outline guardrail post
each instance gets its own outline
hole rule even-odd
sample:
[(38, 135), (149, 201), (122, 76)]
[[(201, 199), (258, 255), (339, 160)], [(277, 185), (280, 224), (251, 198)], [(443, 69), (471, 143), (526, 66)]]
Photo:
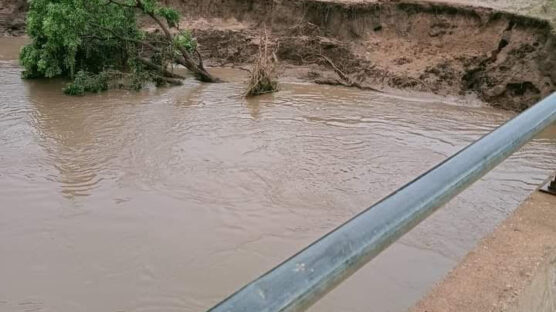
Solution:
[(548, 193), (554, 195), (556, 195), (556, 174), (553, 179), (545, 184), (540, 190), (543, 192)]

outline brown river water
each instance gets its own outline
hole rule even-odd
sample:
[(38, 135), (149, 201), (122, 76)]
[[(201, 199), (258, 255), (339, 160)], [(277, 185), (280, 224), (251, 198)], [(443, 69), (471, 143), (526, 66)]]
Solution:
[[(337, 87), (319, 86), (292, 81), (283, 83), (281, 92), (250, 100), (242, 99), (244, 73), (222, 69), (214, 70), (230, 82), (219, 84), (201, 84), (189, 78), (183, 87), (144, 90), (140, 92), (115, 91), (81, 97), (68, 97), (61, 94), (62, 81), (22, 81), (16, 59), (21, 40), (1, 39), (0, 44), (0, 242), (0, 312), (46, 311), (53, 312), (130, 312), (203, 311), (330, 230), (512, 117), (513, 113), (477, 105), (470, 105), (432, 96), (379, 94)], [(424, 222), (313, 307), (310, 311), (404, 311), (422, 296), (454, 266), (479, 240), (503, 220), (555, 169), (556, 133), (553, 128), (532, 142)]]

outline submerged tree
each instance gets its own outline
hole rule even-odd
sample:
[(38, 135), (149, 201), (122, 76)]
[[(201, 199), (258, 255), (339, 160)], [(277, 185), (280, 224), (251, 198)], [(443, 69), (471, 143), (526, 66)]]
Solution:
[[(139, 89), (147, 82), (154, 82), (158, 84), (180, 84), (183, 76), (175, 73), (170, 69), (173, 64), (183, 65), (193, 73), (198, 80), (205, 82), (214, 82), (218, 80), (206, 71), (195, 40), (190, 33), (179, 29), (180, 16), (178, 12), (160, 4), (155, 0), (31, 0), (27, 20), (27, 32), (33, 42), (23, 48), (19, 60), (24, 68), (23, 78), (44, 78), (61, 77), (73, 80), (63, 91), (68, 94), (82, 94), (86, 92), (98, 92), (113, 87), (123, 87)], [(150, 19), (158, 29), (152, 32), (142, 31), (138, 25), (138, 19), (144, 17)]]
[(278, 89), (277, 73), (276, 72), (277, 59), (274, 46), (273, 48), (265, 28), (264, 36), (263, 34), (260, 39), (259, 52), (255, 61), (253, 68), (250, 73), (249, 81), (245, 95), (247, 97), (255, 96), (264, 94), (276, 92)]

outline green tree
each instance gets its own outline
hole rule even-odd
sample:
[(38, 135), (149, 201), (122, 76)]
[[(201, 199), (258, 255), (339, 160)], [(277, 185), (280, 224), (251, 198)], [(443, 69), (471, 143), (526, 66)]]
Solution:
[[(179, 29), (180, 14), (176, 11), (161, 5), (155, 0), (31, 0), (27, 20), (27, 32), (33, 42), (23, 48), (19, 60), (24, 68), (23, 78), (42, 78), (63, 77), (73, 80), (64, 90), (67, 94), (82, 94), (86, 92), (99, 92), (115, 86), (120, 87), (140, 88), (147, 82), (179, 84), (184, 77), (169, 70), (169, 66), (176, 63), (184, 66), (192, 72), (198, 80), (212, 82), (218, 80), (206, 71), (195, 40), (190, 33)], [(159, 31), (147, 32), (139, 29), (137, 19), (142, 16), (149, 18), (157, 27)]]

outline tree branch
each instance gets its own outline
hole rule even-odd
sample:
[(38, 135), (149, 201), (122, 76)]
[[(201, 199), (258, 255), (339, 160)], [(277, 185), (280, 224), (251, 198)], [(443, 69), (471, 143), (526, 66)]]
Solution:
[[(203, 65), (202, 58), (199, 52), (199, 59), (200, 61), (198, 65), (193, 61), (190, 53), (183, 47), (178, 45), (177, 48), (183, 57), (177, 58), (176, 62), (184, 66), (189, 70), (192, 71), (199, 80), (205, 82), (215, 82), (219, 80), (215, 78), (210, 74), (206, 71)], [(159, 26), (168, 40), (170, 44), (173, 44), (174, 38), (170, 30), (166, 24), (157, 16), (151, 12), (147, 12), (141, 2), (136, 0), (136, 5), (134, 6), (126, 5), (114, 0), (107, 0), (111, 3), (124, 6), (135, 8), (142, 10), (145, 14), (152, 18)]]
[(144, 65), (161, 73), (164, 77), (181, 79), (185, 79), (185, 77), (181, 75), (171, 72), (167, 70), (161, 66), (157, 65), (146, 59), (141, 57), (139, 57), (136, 59)]
[(344, 73), (327, 57), (321, 54), (317, 55), (325, 60), (332, 68), (337, 75), (343, 80), (345, 84), (344, 85), (348, 87), (355, 87), (359, 89), (365, 90), (369, 90), (379, 92), (383, 92), (375, 88), (368, 86), (364, 86), (359, 83), (352, 80), (349, 76)]
[(199, 63), (198, 66), (203, 69), (204, 69), (203, 59), (201, 54), (200, 53), (197, 48), (195, 48), (195, 52), (197, 55), (199, 59)]
[(173, 85), (183, 85), (183, 84), (182, 80), (172, 78), (161, 76), (156, 76), (155, 79), (157, 79)]
[(138, 8), (137, 5), (133, 6), (135, 5), (130, 5), (113, 0), (108, 0), (108, 3), (107, 1), (106, 5), (110, 4), (114, 4), (120, 6), (131, 8)]
[(132, 42), (143, 45), (155, 51), (160, 51), (161, 49), (155, 46), (148, 42), (136, 39), (123, 36), (119, 34), (112, 29), (103, 26), (99, 24), (93, 23), (92, 24), (93, 26), (108, 32), (114, 36), (115, 37), (121, 40), (126, 41)]

